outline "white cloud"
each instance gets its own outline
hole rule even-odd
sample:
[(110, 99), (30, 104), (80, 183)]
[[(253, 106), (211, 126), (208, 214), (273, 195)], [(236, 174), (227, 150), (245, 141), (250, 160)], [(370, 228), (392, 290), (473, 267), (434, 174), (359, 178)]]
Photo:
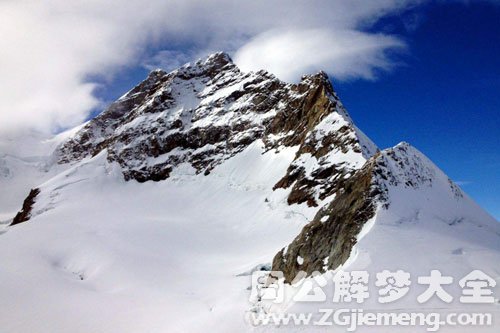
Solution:
[[(422, 0), (306, 0), (246, 1), (218, 0), (44, 0), (1, 0), (0, 8), (0, 134), (30, 128), (49, 130), (76, 125), (84, 120), (92, 109), (101, 104), (93, 92), (98, 83), (88, 78), (97, 77), (110, 79), (125, 66), (156, 65), (171, 67), (193, 56), (200, 56), (209, 51), (224, 50), (234, 54), (236, 61), (246, 68), (256, 69), (262, 67), (285, 79), (293, 79), (312, 70), (323, 69), (338, 78), (373, 78), (375, 71), (391, 68), (391, 62), (386, 56), (386, 51), (400, 48), (404, 44), (394, 36), (361, 32), (379, 18), (417, 3)], [(145, 61), (144, 56), (151, 47), (169, 50)], [(187, 45), (190, 51), (186, 54), (180, 45)]]
[(320, 70), (324, 70), (339, 79), (346, 79), (357, 77), (372, 80), (375, 76), (375, 70), (387, 70), (393, 65), (385, 55), (385, 51), (404, 47), (404, 43), (396, 38), (384, 35), (370, 34), (354, 31), (330, 31), (326, 29), (309, 29), (307, 30), (287, 30), (266, 32), (253, 39), (238, 50), (235, 55), (235, 61), (244, 70), (268, 69), (282, 79), (290, 81), (297, 80), (302, 74)]

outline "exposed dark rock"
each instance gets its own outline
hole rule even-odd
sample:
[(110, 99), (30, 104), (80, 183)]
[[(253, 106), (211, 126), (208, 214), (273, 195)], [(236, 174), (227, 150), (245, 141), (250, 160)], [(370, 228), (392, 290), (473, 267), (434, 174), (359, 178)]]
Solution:
[(24, 222), (28, 221), (29, 220), (31, 216), (32, 208), (35, 202), (35, 200), (40, 191), (38, 188), (31, 189), (31, 190), (29, 194), (26, 198), (23, 203), (22, 209), (17, 213), (12, 222), (10, 225), (11, 226)]
[[(321, 200), (332, 194), (335, 188), (339, 185), (339, 181), (353, 170), (345, 165), (332, 165), (327, 162), (328, 154), (339, 151), (345, 154), (350, 150), (362, 154), (362, 149), (352, 124), (347, 123), (337, 130), (324, 135), (316, 135), (315, 126), (325, 117), (333, 112), (343, 112), (340, 104), (326, 75), (322, 72), (308, 79), (318, 84), (312, 86), (318, 88), (312, 90), (304, 102), (304, 111), (299, 119), (287, 116), (287, 122), (297, 124), (297, 128), (303, 129), (293, 140), (286, 142), (292, 145), (300, 143), (300, 147), (296, 156), (296, 161), (304, 154), (309, 154), (319, 161), (319, 167), (307, 175), (298, 164), (292, 163), (288, 169), (286, 174), (273, 188), (286, 188), (293, 186), (288, 199), (289, 204), (306, 202), (310, 206), (317, 206), (317, 199)], [(286, 131), (289, 127), (284, 125)], [(321, 166), (322, 159), (325, 163)]]
[[(356, 237), (365, 223), (375, 214), (376, 200), (379, 194), (378, 187), (373, 184), (373, 174), (375, 159), (373, 159), (343, 184), (336, 189), (336, 196), (334, 200), (328, 207), (321, 209), (310, 223), (305, 226), (301, 232), (290, 245), (283, 249), (273, 258), (272, 271), (283, 271), (286, 282), (291, 282), (301, 270), (309, 275), (316, 271), (322, 272), (335, 269), (347, 260), (356, 241)], [(300, 256), (303, 260), (301, 265), (296, 258)]]

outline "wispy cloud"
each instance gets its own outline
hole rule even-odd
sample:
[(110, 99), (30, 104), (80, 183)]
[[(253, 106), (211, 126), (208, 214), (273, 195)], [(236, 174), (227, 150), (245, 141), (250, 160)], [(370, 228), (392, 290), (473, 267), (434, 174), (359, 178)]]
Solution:
[(192, 56), (189, 51), (169, 50), (161, 50), (156, 53), (152, 56), (147, 58), (142, 62), (142, 66), (148, 70), (152, 70), (160, 68), (166, 70), (172, 70), (178, 68), (192, 59)]
[[(277, 0), (273, 1), (191, 0), (109, 0), (105, 1), (95, 0), (2, 0), (0, 4), (0, 67), (0, 133), (34, 127), (45, 130), (75, 125), (83, 121), (91, 109), (100, 104), (94, 93), (97, 83), (88, 78), (100, 77), (108, 80), (125, 66), (172, 67), (210, 51), (223, 50), (230, 52), (244, 69), (266, 69), (287, 80), (292, 80), (309, 71), (323, 69), (339, 79), (359, 78), (373, 79), (378, 71), (391, 69), (393, 63), (387, 51), (403, 49), (405, 43), (395, 36), (379, 33), (370, 33), (365, 30), (380, 18), (418, 4), (424, 0)], [(146, 57), (150, 49), (165, 49), (151, 58)]]

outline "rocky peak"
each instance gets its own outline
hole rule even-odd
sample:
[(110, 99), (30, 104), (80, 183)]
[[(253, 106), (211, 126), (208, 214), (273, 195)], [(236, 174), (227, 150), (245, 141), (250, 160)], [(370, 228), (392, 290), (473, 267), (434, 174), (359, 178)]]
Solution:
[(208, 56), (205, 60), (200, 60), (196, 63), (199, 64), (203, 64), (205, 67), (210, 68), (215, 70), (217, 69), (221, 69), (228, 65), (234, 65), (232, 60), (231, 58), (227, 53), (223, 52), (218, 52)]
[(332, 84), (326, 72), (322, 71), (312, 75), (303, 75), (301, 78), (301, 83), (307, 86), (311, 85), (322, 86), (325, 90), (327, 94), (338, 99), (335, 92)]
[(234, 71), (239, 72), (239, 70), (232, 60), (229, 55), (223, 52), (219, 52), (210, 55), (204, 59), (200, 59), (193, 63), (188, 63), (173, 72), (176, 75), (182, 78), (187, 80), (196, 77), (206, 77), (213, 78), (216, 76), (221, 74), (226, 71)]
[[(445, 190), (444, 195), (449, 194), (458, 199), (464, 198), (462, 190), (442, 171), (429, 159), (421, 152), (407, 142), (402, 142), (393, 147), (383, 150), (379, 156), (377, 156), (374, 176), (377, 180), (377, 183), (380, 188), (399, 188), (416, 190), (421, 188), (440, 189)], [(390, 203), (386, 201), (386, 206)]]
[(226, 53), (216, 53), (205, 58), (185, 65), (169, 73), (161, 70), (152, 71), (146, 79), (111, 105), (64, 144), (60, 150), (60, 163), (71, 163), (96, 154), (106, 149), (109, 160), (120, 164), (126, 180), (134, 179), (141, 182), (150, 180), (157, 181), (168, 178), (172, 170), (181, 163), (188, 163), (198, 172), (208, 174), (214, 167), (238, 153), (257, 140), (262, 140), (267, 150), (278, 149), (284, 146), (296, 146), (298, 150), (295, 160), (276, 188), (290, 188), (289, 204), (306, 202), (313, 207), (333, 193), (334, 189), (364, 163), (376, 150), (376, 146), (356, 128), (339, 100), (326, 73), (307, 75), (297, 84), (284, 83), (266, 71), (242, 73)]

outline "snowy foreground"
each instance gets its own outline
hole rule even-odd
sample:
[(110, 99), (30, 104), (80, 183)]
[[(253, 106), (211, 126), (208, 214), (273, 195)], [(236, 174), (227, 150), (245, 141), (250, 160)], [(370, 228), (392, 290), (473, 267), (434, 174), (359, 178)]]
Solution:
[(37, 202), (34, 210), (36, 215), (29, 222), (11, 228), (0, 238), (0, 301), (4, 310), (1, 316), (2, 332), (135, 332), (228, 331), (245, 328), (244, 315), (251, 305), (248, 301), (250, 276), (242, 274), (263, 263), (269, 263), (277, 249), (295, 236), (310, 217), (311, 211), (290, 207), (282, 201), (283, 193), (271, 189), (293, 158), (293, 151), (260, 155), (260, 148), (255, 146), (216, 169), (210, 176), (194, 175), (189, 167), (179, 169), (176, 175), (164, 182), (139, 184), (135, 182), (124, 182), (120, 170), (106, 162), (103, 154), (69, 169), (43, 185), (46, 195)]
[[(312, 217), (316, 209), (301, 205), (287, 206), (285, 190), (272, 191), (272, 187), (294, 157), (294, 149), (262, 154), (259, 143), (255, 143), (242, 153), (218, 167), (209, 176), (195, 175), (189, 166), (180, 167), (172, 177), (162, 182), (125, 182), (118, 167), (107, 162), (104, 153), (73, 166), (41, 186), (44, 195), (35, 203), (33, 220), (11, 228), (0, 237), (0, 292), (2, 332), (196, 332), (273, 331), (277, 329), (287, 331), (331, 330), (331, 327), (253, 327), (244, 319), (254, 304), (249, 301), (252, 269), (261, 264), (269, 264), (277, 250), (286, 245)], [(416, 276), (427, 275), (431, 269), (439, 269), (445, 274), (460, 278), (475, 268), (482, 269), (498, 281), (500, 274), (500, 227), (470, 201), (469, 212), (457, 212), (445, 202), (426, 203), (426, 194), (408, 199), (409, 193), (400, 192), (390, 210), (382, 211), (365, 227), (351, 259), (344, 269), (377, 272), (383, 269), (408, 271)], [(370, 297), (361, 308), (395, 309), (399, 311), (423, 308), (444, 311), (469, 310), (493, 312), (498, 324), (500, 304), (468, 307), (457, 302), (447, 306), (438, 301), (420, 305), (415, 302), (416, 294), (409, 293), (405, 299), (385, 308)], [(273, 305), (276, 311), (308, 312), (334, 305), (330, 301), (332, 287), (327, 287), (327, 303), (286, 302), (286, 306)], [(450, 226), (448, 222), (458, 213), (479, 214)], [(474, 328), (471, 332), (496, 332), (499, 326)], [(422, 204), (435, 208), (418, 214)], [(408, 331), (426, 331), (421, 326)], [(331, 282), (331, 273), (325, 273), (326, 278)]]

